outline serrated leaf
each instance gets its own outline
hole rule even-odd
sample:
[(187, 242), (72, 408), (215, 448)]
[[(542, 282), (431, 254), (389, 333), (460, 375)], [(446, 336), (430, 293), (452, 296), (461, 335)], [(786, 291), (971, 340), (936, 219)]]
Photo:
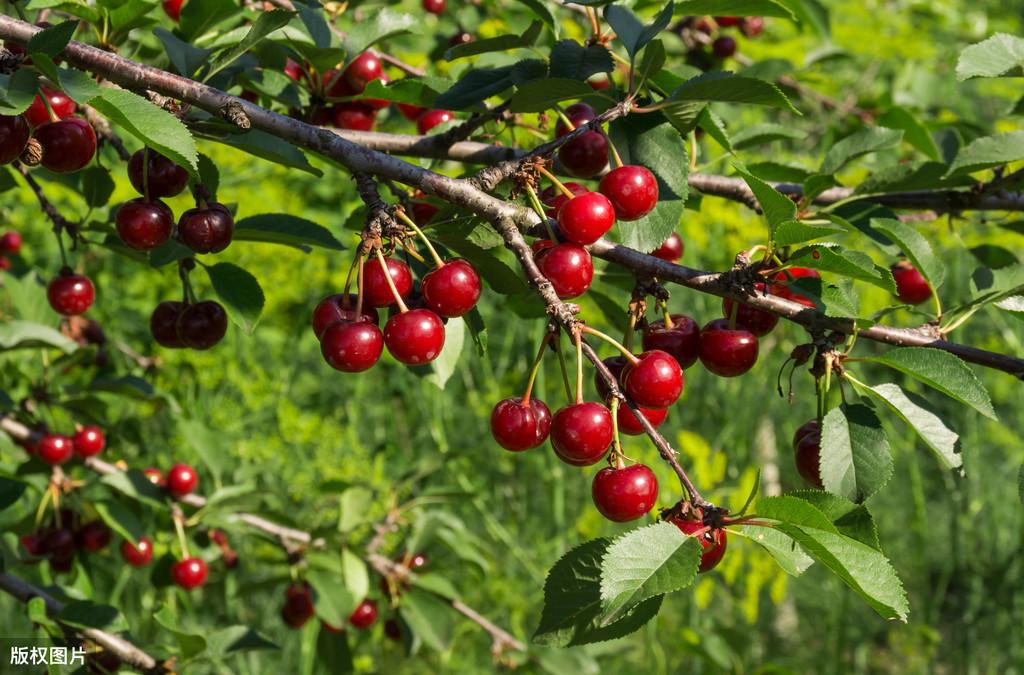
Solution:
[(797, 213), (796, 205), (793, 201), (759, 178), (741, 169), (736, 170), (751, 189), (759, 204), (773, 234), (778, 226), (783, 222), (795, 220)]
[(558, 42), (551, 47), (549, 74), (550, 78), (563, 78), (583, 81), (595, 74), (613, 71), (614, 67), (611, 56), (607, 48), (598, 44), (584, 46), (574, 40), (566, 39)]
[(738, 76), (728, 72), (714, 71), (700, 75), (685, 82), (677, 88), (663, 101), (659, 105), (668, 107), (698, 103), (718, 102), (733, 103), (742, 103), (774, 107), (800, 114), (778, 87), (770, 82), (748, 77)]
[(697, 125), (707, 133), (709, 137), (715, 140), (721, 147), (729, 152), (733, 152), (734, 148), (726, 129), (725, 123), (718, 115), (714, 113), (710, 106), (705, 106), (698, 116)]
[(780, 223), (774, 232), (774, 241), (777, 246), (789, 246), (831, 236), (837, 234), (848, 232), (849, 228), (839, 224), (825, 221), (810, 221), (788, 220)]
[(518, 89), (510, 100), (510, 111), (515, 112), (542, 112), (551, 108), (556, 104), (562, 101), (580, 98), (593, 93), (593, 89), (587, 84), (581, 80), (560, 78), (545, 78), (527, 83)]
[(556, 39), (560, 36), (560, 24), (549, 6), (542, 0), (520, 0), (518, 1), (527, 6), (534, 14), (538, 18), (549, 28)]
[(879, 232), (891, 240), (900, 247), (904, 254), (925, 278), (934, 289), (942, 286), (945, 276), (945, 265), (934, 253), (930, 243), (918, 230), (897, 220), (875, 218), (870, 221), (871, 228)]
[(187, 660), (207, 650), (207, 642), (203, 635), (184, 631), (178, 627), (176, 614), (170, 606), (164, 606), (152, 616), (156, 622), (173, 635), (177, 643), (181, 658)]
[(275, 9), (268, 12), (260, 12), (257, 18), (252, 24), (245, 36), (238, 42), (216, 56), (205, 73), (204, 80), (208, 82), (213, 76), (228, 66), (276, 30), (288, 24), (295, 15), (295, 13), (281, 9)]
[(58, 76), (61, 89), (78, 104), (84, 105), (100, 94), (101, 88), (86, 72), (67, 68), (58, 70)]
[(425, 378), (439, 389), (444, 390), (446, 383), (456, 371), (459, 363), (465, 338), (465, 322), (453, 321), (447, 324), (445, 328), (445, 341), (440, 355), (428, 365), (422, 367), (430, 371)]
[(95, 509), (105, 523), (122, 537), (129, 540), (133, 545), (137, 545), (138, 541), (145, 533), (142, 525), (135, 513), (118, 501), (108, 500), (92, 502)]
[(218, 263), (205, 268), (218, 298), (223, 302), (232, 321), (248, 334), (252, 333), (263, 309), (265, 302), (265, 296), (259, 283), (253, 275), (244, 269), (231, 263)]
[(903, 135), (902, 130), (879, 127), (868, 127), (846, 137), (831, 146), (818, 170), (818, 174), (829, 175), (836, 173), (853, 160), (866, 154), (894, 147), (899, 143)]
[(38, 76), (32, 69), (22, 68), (15, 71), (12, 75), (0, 74), (0, 115), (11, 116), (21, 114), (30, 106), (38, 92)]
[(141, 97), (123, 89), (103, 88), (100, 94), (91, 100), (90, 104), (118, 126), (128, 131), (146, 145), (188, 170), (193, 176), (197, 176), (197, 150), (192, 135), (179, 119)]
[(876, 265), (870, 257), (863, 253), (831, 245), (813, 244), (795, 251), (786, 262), (795, 266), (804, 267), (824, 272), (829, 272), (853, 279), (870, 283), (891, 293), (895, 293), (895, 283), (889, 270)]
[(78, 344), (58, 331), (45, 325), (24, 321), (16, 320), (0, 324), (0, 351), (44, 347), (50, 347), (58, 349), (65, 353), (72, 353), (78, 349)]
[(199, 2), (185, 2), (182, 6), (178, 26), (178, 30), (185, 41), (193, 43), (201, 36), (214, 27), (240, 13), (242, 9), (239, 5), (231, 0), (203, 0)]
[(803, 527), (807, 527), (825, 531), (838, 533), (838, 530), (829, 518), (822, 511), (798, 495), (782, 495), (762, 498), (758, 502), (755, 509), (756, 513), (762, 517)]
[(236, 223), (233, 240), (242, 241), (255, 241), (292, 246), (308, 252), (310, 247), (314, 246), (332, 250), (344, 250), (345, 246), (339, 242), (327, 228), (303, 218), (287, 214), (262, 214), (242, 219)]
[(969, 46), (961, 52), (956, 69), (957, 80), (962, 81), (978, 77), (1024, 76), (1024, 39), (1004, 33), (997, 33), (982, 42)]
[(994, 421), (997, 417), (986, 389), (970, 368), (958, 357), (945, 351), (923, 347), (904, 347), (890, 350), (880, 357), (865, 357), (864, 360), (885, 365), (911, 376), (970, 407)]
[(873, 517), (865, 505), (853, 502), (838, 495), (820, 490), (812, 490), (808, 489), (790, 493), (793, 496), (808, 502), (824, 514), (833, 524), (838, 532), (844, 535), (857, 540), (877, 550), (881, 550), (877, 529)]
[(481, 68), (469, 70), (450, 88), (437, 96), (435, 103), (437, 107), (453, 110), (465, 110), (478, 108), (481, 103), (490, 97), (496, 95), (517, 84), (524, 84), (529, 81), (545, 76), (547, 71), (547, 63), (537, 60), (526, 60), (513, 65), (494, 68)]
[(814, 562), (793, 539), (774, 529), (770, 528), (743, 525), (728, 528), (730, 535), (734, 534), (745, 537), (762, 547), (786, 573), (792, 576), (800, 576)]
[(352, 22), (346, 29), (345, 47), (349, 54), (349, 60), (375, 44), (385, 39), (408, 32), (418, 23), (417, 18), (408, 13), (400, 12), (385, 7), (374, 9), (369, 20), (360, 22)]
[(605, 7), (604, 17), (615, 32), (618, 39), (626, 50), (632, 60), (639, 52), (645, 46), (667, 27), (671, 20), (674, 8), (673, 1), (669, 0), (668, 4), (663, 8), (650, 24), (645, 26), (630, 10), (618, 5), (609, 5)]
[(447, 49), (444, 54), (445, 60), (450, 62), (462, 58), (493, 52), (506, 51), (533, 46), (542, 29), (542, 23), (534, 20), (522, 34), (509, 34), (463, 43)]
[(79, 23), (78, 21), (66, 21), (36, 33), (28, 42), (26, 50), (29, 55), (44, 54), (51, 59), (55, 59), (64, 50), (71, 39)]
[(1024, 159), (1024, 131), (1014, 131), (976, 139), (960, 149), (950, 167), (947, 175), (971, 173), (1022, 159)]
[(875, 413), (865, 405), (854, 404), (835, 407), (824, 417), (821, 435), (820, 473), (825, 489), (860, 504), (884, 486), (893, 473), (892, 455), (887, 438)]

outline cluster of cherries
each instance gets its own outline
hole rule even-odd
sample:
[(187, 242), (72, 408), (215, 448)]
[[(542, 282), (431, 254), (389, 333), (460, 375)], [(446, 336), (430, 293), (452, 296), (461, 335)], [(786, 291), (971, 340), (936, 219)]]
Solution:
[[(74, 116), (77, 109), (75, 102), (62, 92), (41, 86), (41, 91), (23, 114), (11, 116), (0, 115), (0, 164), (7, 164), (22, 157), (28, 165), (40, 164), (54, 173), (69, 173), (77, 171), (88, 165), (96, 153), (97, 141), (94, 129), (83, 117)], [(42, 154), (38, 157), (35, 150), (28, 150), (30, 139), (35, 139)]]
[(46, 524), (32, 532), (20, 537), (21, 545), (31, 558), (25, 561), (33, 564), (45, 558), (53, 572), (64, 573), (70, 571), (73, 566), (77, 552), (82, 554), (99, 552), (111, 543), (112, 533), (109, 527), (101, 520), (85, 522), (71, 509), (62, 509), (53, 515)]
[(0, 235), (0, 270), (6, 270), (10, 268), (11, 264), (10, 257), (19, 256), (22, 245), (22, 236), (19, 231), (9, 230)]
[(761, 34), (764, 30), (765, 23), (763, 18), (758, 16), (739, 17), (735, 16), (717, 16), (715, 17), (691, 17), (689, 25), (694, 29), (709, 36), (719, 34), (711, 43), (711, 50), (715, 57), (722, 59), (731, 58), (737, 52), (738, 44), (734, 37), (722, 34), (722, 29), (731, 28), (737, 28), (746, 38), (754, 38)]

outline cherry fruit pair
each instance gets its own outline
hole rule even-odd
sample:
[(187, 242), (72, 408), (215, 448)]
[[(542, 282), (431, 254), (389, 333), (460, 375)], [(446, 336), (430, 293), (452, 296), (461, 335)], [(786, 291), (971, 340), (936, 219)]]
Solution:
[(227, 314), (223, 307), (216, 301), (207, 300), (188, 304), (176, 301), (165, 301), (158, 304), (150, 318), (150, 331), (157, 343), (166, 348), (189, 348), (199, 350), (210, 349), (222, 340), (227, 331)]

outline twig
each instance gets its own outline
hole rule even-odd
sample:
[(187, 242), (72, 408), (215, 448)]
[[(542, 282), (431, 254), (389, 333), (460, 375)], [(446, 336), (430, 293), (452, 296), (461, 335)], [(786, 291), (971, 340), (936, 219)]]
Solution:
[(427, 73), (422, 69), (408, 64), (390, 54), (384, 53), (379, 53), (378, 56), (380, 60), (401, 70), (407, 74), (416, 77), (422, 77)]
[(59, 236), (61, 231), (66, 230), (74, 231), (77, 226), (67, 219), (63, 217), (53, 204), (47, 198), (42, 187), (35, 179), (27, 168), (19, 162), (16, 165), (17, 170), (29, 186), (35, 195), (39, 203), (41, 208), (54, 225), (54, 230)]

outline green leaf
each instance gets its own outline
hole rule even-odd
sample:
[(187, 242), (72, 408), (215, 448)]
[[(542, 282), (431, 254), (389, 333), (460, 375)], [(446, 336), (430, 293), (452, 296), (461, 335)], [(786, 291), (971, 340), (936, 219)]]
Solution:
[(831, 532), (838, 533), (838, 529), (822, 511), (801, 497), (793, 495), (782, 495), (763, 498), (758, 501), (755, 511), (761, 517), (804, 527)]
[(197, 176), (197, 152), (194, 140), (188, 130), (179, 119), (141, 97), (123, 89), (102, 88), (101, 93), (90, 101), (91, 105), (117, 125), (131, 133), (143, 143), (188, 170), (193, 176)]
[(62, 630), (58, 624), (50, 619), (47, 610), (45, 601), (39, 597), (33, 597), (28, 600), (26, 607), (26, 612), (27, 616), (31, 622), (47, 629), (53, 635), (58, 635)]
[(18, 501), (27, 489), (28, 485), (22, 481), (0, 476), (0, 511), (7, 509)]
[(465, 339), (465, 322), (453, 321), (447, 324), (445, 328), (445, 341), (440, 355), (428, 365), (422, 367), (430, 371), (426, 379), (439, 389), (444, 390), (446, 383), (455, 372), (459, 363)]
[(536, 60), (527, 60), (517, 64), (495, 68), (482, 68), (472, 69), (464, 73), (458, 81), (450, 88), (437, 96), (434, 106), (452, 110), (465, 110), (478, 108), (481, 103), (490, 97), (499, 94), (519, 82), (523, 84), (530, 80), (545, 76), (547, 67), (544, 62)]
[(875, 218), (870, 221), (871, 228), (881, 233), (895, 243), (930, 284), (934, 288), (942, 287), (945, 277), (945, 265), (934, 253), (930, 243), (917, 229), (894, 219), (881, 219)]
[(317, 617), (333, 627), (341, 628), (347, 625), (347, 621), (349, 616), (362, 599), (352, 595), (346, 587), (340, 583), (336, 575), (319, 570), (310, 570), (305, 577), (313, 590), (314, 606)]
[(931, 159), (937, 162), (941, 160), (941, 154), (937, 144), (928, 130), (909, 109), (900, 106), (891, 108), (878, 118), (877, 124), (893, 129), (898, 129), (904, 132), (903, 139), (915, 148), (923, 153)]
[(367, 514), (366, 505), (372, 502), (372, 493), (366, 488), (359, 486), (354, 486), (346, 489), (340, 496), (340, 515), (338, 529), (339, 533), (346, 533), (351, 531), (366, 520)]
[(610, 53), (606, 47), (596, 44), (584, 46), (574, 40), (566, 39), (558, 42), (551, 47), (549, 77), (554, 78), (585, 80), (595, 74), (613, 71), (614, 67)]
[(365, 598), (370, 591), (370, 580), (366, 564), (362, 559), (347, 548), (343, 548), (341, 554), (342, 581), (351, 595), (356, 598)]
[(626, 50), (632, 61), (639, 52), (645, 46), (667, 27), (672, 17), (674, 6), (673, 1), (669, 0), (668, 4), (664, 7), (650, 24), (645, 26), (639, 20), (631, 11), (619, 5), (608, 5), (604, 11), (604, 17), (615, 32), (618, 39)]
[(119, 471), (103, 476), (100, 482), (146, 505), (160, 509), (167, 509), (165, 492), (154, 484), (140, 471), (136, 469), (130, 469), (125, 472)]
[(29, 41), (26, 48), (28, 55), (33, 56), (43, 54), (54, 60), (64, 50), (71, 39), (79, 23), (78, 21), (65, 21), (59, 24), (36, 33)]
[(986, 389), (973, 372), (960, 358), (948, 352), (924, 347), (903, 347), (890, 350), (880, 357), (865, 357), (865, 360), (885, 365), (911, 376), (970, 407), (994, 421), (997, 417)]
[(122, 537), (131, 541), (132, 545), (137, 545), (138, 541), (145, 533), (143, 526), (134, 512), (118, 501), (110, 500), (92, 502), (95, 509), (105, 523)]
[(853, 279), (868, 282), (890, 293), (895, 293), (895, 283), (889, 270), (875, 264), (869, 256), (858, 251), (850, 250), (832, 244), (812, 244), (796, 251), (791, 255), (787, 262), (795, 266), (805, 267), (824, 272), (829, 272)]
[(542, 30), (543, 24), (539, 21), (535, 21), (521, 34), (510, 34), (463, 43), (447, 49), (444, 54), (445, 60), (450, 62), (458, 59), (481, 54), (530, 47), (535, 43)]
[(107, 170), (96, 166), (90, 166), (79, 172), (82, 194), (88, 206), (94, 208), (105, 206), (109, 201), (115, 187), (114, 181)]
[(78, 344), (55, 329), (40, 324), (16, 320), (0, 324), (0, 351), (44, 347), (50, 347), (58, 349), (66, 353), (72, 353), (78, 349)]
[(805, 132), (789, 125), (785, 125), (768, 123), (748, 126), (741, 129), (732, 136), (733, 147), (738, 150), (749, 148), (779, 140), (799, 140), (807, 136)]
[(199, 2), (185, 2), (181, 10), (178, 30), (184, 40), (190, 43), (195, 43), (197, 38), (203, 35), (214, 27), (241, 12), (241, 7), (232, 0), (203, 0)]
[(217, 55), (213, 60), (203, 80), (208, 82), (216, 74), (231, 64), (270, 34), (289, 23), (296, 14), (282, 9), (276, 9), (268, 12), (261, 12), (242, 40)]
[(565, 100), (581, 98), (593, 93), (593, 89), (583, 81), (575, 79), (555, 78), (547, 78), (529, 82), (519, 88), (510, 100), (510, 111), (515, 112), (542, 112)]
[(800, 576), (814, 562), (793, 539), (782, 533), (770, 528), (743, 525), (729, 528), (730, 535), (734, 534), (745, 537), (762, 547), (786, 573), (792, 576)]
[(321, 171), (311, 165), (305, 155), (298, 148), (284, 140), (259, 130), (251, 129), (245, 133), (231, 134), (213, 139), (224, 144), (235, 147), (255, 156), (284, 166), (301, 170), (318, 177), (323, 175)]
[(784, 222), (795, 220), (797, 213), (796, 206), (794, 202), (767, 183), (747, 172), (737, 168), (737, 172), (743, 178), (754, 194), (760, 205), (763, 213), (768, 222), (773, 236), (777, 227)]
[(780, 223), (774, 232), (774, 241), (777, 246), (788, 246), (838, 234), (848, 232), (849, 228), (842, 225), (826, 221), (809, 221), (787, 220)]
[(254, 241), (287, 245), (307, 252), (314, 246), (332, 250), (344, 250), (345, 246), (339, 242), (327, 228), (303, 218), (286, 214), (261, 214), (242, 219), (236, 223), (233, 240), (242, 241)]
[(320, 630), (317, 639), (316, 652), (318, 660), (327, 668), (328, 672), (340, 674), (354, 672), (351, 649), (348, 643), (348, 631), (337, 633), (326, 630)]
[(106, 605), (102, 605), (86, 600), (69, 602), (55, 618), (64, 624), (78, 629), (96, 629), (114, 633), (128, 630), (128, 624), (117, 608)]
[(844, 405), (831, 410), (824, 418), (821, 436), (820, 473), (825, 489), (855, 502), (862, 502), (875, 493), (888, 482), (893, 472), (892, 456), (887, 438), (875, 413), (867, 406), (860, 404)]
[(560, 24), (549, 6), (542, 0), (520, 0), (518, 1), (527, 6), (533, 13), (538, 18), (549, 28), (556, 39), (560, 36)]
[(30, 106), (38, 92), (38, 76), (32, 69), (22, 68), (15, 71), (12, 75), (0, 74), (0, 114), (10, 116), (21, 114)]
[(240, 652), (256, 650), (271, 650), (280, 649), (277, 645), (247, 625), (235, 625), (215, 631), (207, 636), (209, 655), (216, 657), (223, 657)]
[(455, 618), (451, 606), (433, 594), (416, 588), (412, 588), (402, 596), (401, 615), (417, 638), (421, 639), (425, 645), (439, 652), (446, 652), (453, 637), (455, 628)]
[(1018, 474), (1018, 487), (1020, 500), (1024, 505), (1024, 465), (1022, 465)]
[(976, 139), (960, 149), (950, 167), (947, 175), (960, 174), (966, 174), (1024, 159), (1024, 131), (1014, 131)]
[(197, 633), (186, 632), (178, 628), (175, 611), (169, 606), (164, 606), (157, 612), (153, 616), (157, 623), (173, 635), (177, 643), (181, 658), (186, 661), (207, 650), (207, 643), (205, 637)]
[(676, 5), (676, 12), (688, 15), (742, 16), (766, 16), (783, 18), (792, 20), (796, 17), (791, 10), (779, 3), (772, 0), (680, 0)]
[(78, 104), (86, 104), (101, 93), (101, 88), (88, 74), (82, 71), (70, 69), (59, 69), (58, 74), (61, 89)]
[(823, 513), (833, 524), (838, 532), (863, 543), (877, 550), (881, 550), (877, 529), (873, 517), (865, 505), (856, 503), (838, 495), (820, 490), (812, 490), (808, 489), (791, 493), (791, 495), (808, 502)]
[(255, 277), (246, 270), (231, 263), (219, 263), (205, 268), (218, 298), (223, 302), (233, 322), (247, 333), (251, 335), (266, 303), (263, 291)]
[(961, 52), (956, 69), (957, 80), (962, 81), (978, 77), (998, 77), (1011, 76), (1020, 77), (1024, 76), (1024, 39), (1004, 33), (997, 33), (982, 42), (967, 47)]
[(774, 107), (800, 114), (778, 87), (770, 82), (754, 78), (739, 76), (726, 72), (715, 71), (702, 74), (685, 82), (673, 91), (669, 97), (658, 103), (670, 107), (677, 105), (684, 105), (696, 102), (718, 102), (752, 104)]
[(831, 146), (818, 170), (818, 174), (829, 175), (836, 173), (853, 160), (866, 154), (894, 147), (899, 143), (903, 135), (902, 130), (879, 127), (868, 127), (848, 136)]
[(734, 149), (726, 129), (725, 123), (718, 115), (714, 113), (710, 106), (705, 106), (698, 116), (697, 124), (702, 129), (723, 148), (732, 153)]
[(346, 28), (346, 36), (344, 45), (350, 59), (377, 43), (388, 38), (408, 32), (418, 23), (417, 18), (410, 14), (397, 12), (389, 8), (376, 8), (368, 15), (372, 18), (358, 22), (351, 22)]

